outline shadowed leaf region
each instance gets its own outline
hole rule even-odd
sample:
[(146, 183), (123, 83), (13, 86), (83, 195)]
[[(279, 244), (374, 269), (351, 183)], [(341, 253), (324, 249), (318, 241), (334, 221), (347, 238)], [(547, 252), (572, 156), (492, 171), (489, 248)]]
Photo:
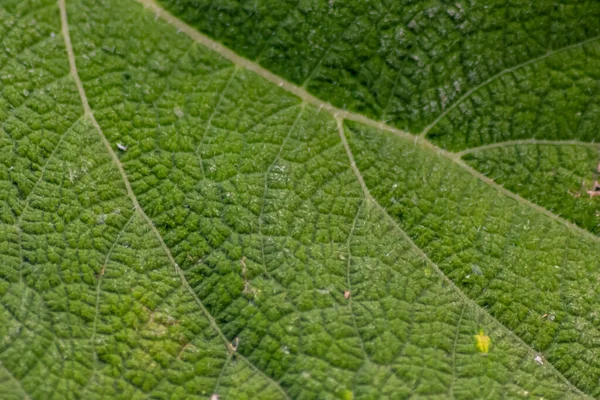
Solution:
[[(469, 93), (500, 74), (528, 63), (532, 60), (599, 36), (600, 4), (594, 1), (516, 2), (494, 1), (470, 2), (365, 0), (361, 1), (319, 0), (304, 1), (290, 0), (223, 1), (217, 0), (159, 0), (165, 7), (195, 27), (246, 57), (341, 108), (364, 114), (376, 120), (385, 121), (398, 128), (418, 133), (459, 102)], [(544, 84), (545, 76), (532, 78), (535, 83)], [(599, 70), (590, 63), (588, 71)]]

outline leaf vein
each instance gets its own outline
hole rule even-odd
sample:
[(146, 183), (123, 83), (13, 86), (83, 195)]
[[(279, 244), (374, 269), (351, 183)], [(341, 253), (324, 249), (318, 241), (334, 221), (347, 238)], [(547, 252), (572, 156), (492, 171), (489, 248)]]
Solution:
[(462, 157), (466, 155), (481, 151), (497, 148), (520, 145), (551, 145), (555, 146), (574, 145), (592, 147), (597, 149), (600, 148), (600, 143), (592, 142), (585, 142), (577, 140), (546, 140), (531, 138), (533, 139), (515, 140), (506, 141), (489, 144), (467, 149), (457, 153), (455, 153), (458, 157)]
[(5, 370), (9, 377), (15, 382), (17, 386), (25, 396), (24, 399), (30, 400), (31, 399), (29, 395), (25, 389), (23, 387), (20, 381), (12, 374), (10, 370), (4, 366), (2, 362), (0, 360), (0, 367)]
[[(366, 116), (340, 109), (327, 102), (321, 100), (300, 87), (291, 83), (262, 67), (256, 63), (241, 56), (225, 46), (211, 39), (172, 15), (157, 4), (155, 0), (135, 0), (156, 14), (161, 19), (188, 35), (192, 39), (237, 65), (251, 71), (311, 104), (332, 114), (336, 119), (340, 118), (357, 122), (385, 131), (393, 133), (402, 139), (414, 142), (446, 158), (450, 159), (477, 179), (494, 188), (504, 195), (513, 199), (546, 215), (572, 230), (600, 243), (599, 237), (542, 207), (499, 185), (469, 166), (457, 157), (456, 153), (451, 153), (433, 144), (421, 134), (419, 135), (390, 126), (383, 122), (374, 121)], [(600, 35), (581, 42), (552, 51), (539, 57), (505, 70), (500, 74), (505, 74), (527, 65), (548, 57), (553, 54), (583, 45), (589, 42), (600, 39)], [(491, 81), (501, 75), (497, 74), (486, 82)]]
[(555, 54), (575, 48), (596, 40), (600, 39), (600, 36), (596, 36), (580, 42), (553, 50), (551, 50), (540, 56), (509, 68), (503, 70), (489, 78), (480, 84), (474, 87), (469, 90), (455, 102), (438, 116), (433, 122), (423, 129), (423, 131), (418, 135), (425, 137), (429, 131), (435, 127), (440, 121), (454, 109), (475, 92), (501, 77), (502, 76), (529, 65), (547, 58)]
[[(432, 267), (441, 278), (457, 293), (464, 303), (471, 306), (476, 310), (507, 330), (512, 338), (519, 343), (526, 349), (528, 349), (531, 356), (535, 356), (537, 353), (531, 346), (509, 329), (507, 328), (491, 314), (472, 299), (467, 296), (452, 280), (448, 278), (438, 265), (414, 242), (410, 236), (375, 198), (371, 195), (362, 175), (356, 164), (351, 150), (345, 135), (342, 119), (338, 119), (339, 134), (346, 151), (352, 168), (359, 182), (363, 189), (366, 199), (372, 203), (376, 208), (380, 210), (398, 231), (406, 241), (428, 265)], [(583, 396), (584, 394), (575, 386), (558, 370), (551, 363), (546, 362), (560, 378), (575, 392)]]
[(98, 358), (95, 346), (95, 339), (97, 331), (97, 323), (100, 307), (100, 300), (101, 286), (106, 268), (107, 265), (113, 252), (122, 235), (134, 218), (136, 214), (134, 211), (131, 216), (119, 231), (104, 260), (101, 271), (98, 277), (98, 281), (96, 289), (96, 293), (95, 312), (91, 337), (90, 339), (92, 350), (94, 354), (94, 363), (92, 375), (82, 390), (83, 394), (95, 377), (97, 371), (96, 368), (96, 363)]

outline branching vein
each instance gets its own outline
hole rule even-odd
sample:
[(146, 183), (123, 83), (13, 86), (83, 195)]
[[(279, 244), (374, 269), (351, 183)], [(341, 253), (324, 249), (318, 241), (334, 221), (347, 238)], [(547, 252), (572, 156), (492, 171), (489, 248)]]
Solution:
[(495, 75), (478, 86), (469, 91), (450, 107), (419, 135), (395, 128), (383, 122), (373, 120), (365, 116), (341, 109), (310, 94), (303, 88), (293, 84), (262, 67), (256, 63), (242, 57), (223, 45), (202, 34), (192, 27), (172, 15), (157, 4), (155, 0), (135, 0), (155, 13), (159, 17), (200, 44), (213, 51), (235, 64), (252, 72), (277, 85), (283, 89), (299, 97), (305, 102), (313, 105), (320, 110), (325, 110), (339, 120), (350, 120), (382, 130), (390, 132), (405, 140), (409, 140), (453, 161), (460, 167), (476, 178), (507, 196), (546, 215), (572, 230), (600, 243), (600, 238), (592, 233), (540, 206), (497, 184), (482, 174), (476, 171), (461, 160), (457, 153), (452, 153), (440, 148), (425, 138), (425, 134), (445, 115), (479, 88), (483, 87), (501, 76), (562, 51), (581, 46), (592, 41), (599, 40), (600, 36), (592, 38), (582, 42), (551, 51), (539, 57), (505, 70)]
[[(500, 72), (467, 92), (442, 113), (418, 136), (358, 114), (341, 109), (310, 94), (303, 88), (292, 84), (255, 63), (240, 56), (229, 49), (204, 35), (162, 9), (154, 0), (136, 0), (153, 11), (156, 15), (186, 34), (195, 41), (231, 61), (234, 65), (251, 71), (302, 99), (306, 103), (328, 112), (336, 119), (339, 135), (354, 173), (364, 193), (365, 201), (371, 203), (380, 210), (416, 253), (457, 293), (464, 303), (461, 315), (467, 305), (502, 326), (495, 318), (460, 290), (413, 240), (379, 202), (373, 198), (355, 161), (344, 131), (344, 120), (350, 120), (393, 133), (405, 140), (409, 140), (436, 153), (440, 156), (451, 160), (474, 177), (520, 203), (525, 205), (600, 243), (600, 238), (570, 222), (502, 187), (461, 160), (461, 156), (482, 150), (520, 144), (581, 145), (598, 147), (598, 144), (575, 141), (553, 141), (533, 139), (498, 143), (483, 146), (457, 153), (451, 153), (436, 146), (425, 138), (426, 134), (441, 120), (462, 102), (478, 90), (504, 75), (563, 51), (580, 46), (600, 38), (595, 37), (579, 43), (549, 52), (541, 56)], [(127, 193), (133, 204), (135, 210), (149, 226), (165, 254), (179, 276), (183, 286), (191, 295), (208, 320), (213, 329), (223, 341), (228, 351), (228, 357), (219, 377), (216, 390), (232, 357), (237, 357), (247, 363), (249, 367), (277, 387), (285, 398), (289, 398), (281, 386), (265, 374), (239, 353), (232, 352), (227, 338), (221, 330), (213, 317), (193, 290), (155, 225), (142, 208), (133, 191), (131, 184), (123, 166), (95, 117), (88, 100), (77, 70), (76, 60), (69, 32), (68, 20), (65, 0), (58, 0), (64, 40), (71, 74), (77, 86), (85, 117), (95, 129), (119, 171)], [(532, 356), (538, 353), (514, 333), (508, 330), (511, 337), (529, 351)], [(554, 366), (547, 364), (575, 393), (582, 394)], [(278, 160), (284, 145), (284, 141), (273, 164)], [(349, 271), (350, 263), (349, 259), (347, 272), (348, 286), (350, 286)], [(98, 281), (97, 294), (97, 308), (100, 286)], [(265, 196), (267, 190), (265, 177)], [(459, 320), (456, 337), (460, 326)]]
[[(357, 178), (363, 189), (366, 199), (382, 212), (383, 214), (396, 229), (413, 250), (445, 281), (447, 285), (453, 289), (463, 301), (467, 305), (475, 309), (480, 313), (486, 316), (500, 326), (505, 326), (492, 315), (464, 293), (452, 280), (447, 277), (441, 269), (412, 239), (408, 234), (378, 201), (371, 195), (362, 175), (354, 160), (353, 155), (346, 139), (342, 121), (338, 119), (338, 130), (352, 168)], [(507, 330), (512, 338), (526, 348), (532, 357), (538, 354), (532, 347), (509, 329)], [(549, 363), (548, 364), (561, 379), (576, 393), (583, 395), (583, 393), (576, 387), (559, 371)]]

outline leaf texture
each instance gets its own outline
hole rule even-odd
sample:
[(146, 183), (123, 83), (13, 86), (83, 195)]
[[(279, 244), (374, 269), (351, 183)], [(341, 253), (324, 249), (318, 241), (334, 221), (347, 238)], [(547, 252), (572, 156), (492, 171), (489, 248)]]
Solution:
[(600, 5), (595, 1), (511, 2), (488, 0), (483, 2), (403, 1), (375, 0), (351, 1), (329, 0), (325, 1), (265, 0), (248, 2), (236, 0), (159, 0), (168, 8), (199, 29), (247, 57), (341, 108), (349, 109), (413, 132), (420, 132), (465, 95), (499, 74), (600, 35), (599, 25)]
[[(512, 152), (501, 141), (539, 137), (532, 132), (482, 136), (479, 143), (453, 123), (469, 116), (467, 104), (480, 113), (475, 95), (442, 116), (439, 107), (420, 113), (421, 103), (453, 74), (432, 75), (413, 89), (401, 75), (409, 67), (391, 63), (388, 72), (400, 76), (392, 93), (361, 79), (329, 92), (327, 73), (349, 74), (351, 66), (328, 63), (350, 45), (365, 50), (369, 41), (405, 25), (394, 17), (414, 12), (417, 24), (442, 31), (448, 22), (461, 20), (447, 7), (428, 14), (417, 6), (405, 5), (384, 17), (383, 6), (366, 2), (341, 6), (336, 2), (274, 6), (252, 3), (273, 14), (241, 24), (237, 2), (214, 8), (195, 2), (168, 5), (202, 29), (216, 17), (215, 38), (243, 37), (232, 47), (243, 55), (269, 54), (264, 65), (296, 84), (307, 78), (306, 91), (234, 56), (190, 30), (149, 1), (29, 0), (0, 2), (4, 51), (0, 51), (0, 222), (0, 398), (41, 398), (305, 399), (456, 398), (575, 398), (600, 395), (597, 326), (598, 241), (591, 220), (579, 217), (594, 208), (594, 203), (568, 208), (564, 195), (543, 198), (534, 194), (549, 170), (564, 163), (549, 153), (557, 148), (532, 143), (546, 167), (525, 166), (533, 181), (521, 189), (522, 176), (510, 170), (502, 175), (508, 186), (501, 191), (470, 166), (494, 176), (516, 160), (529, 145), (521, 144)], [(595, 4), (579, 3), (552, 8), (513, 10), (506, 18), (524, 19), (525, 46), (510, 39), (482, 52), (486, 44), (498, 40), (493, 21), (478, 7), (468, 10), (474, 32), (459, 43), (467, 58), (484, 57), (499, 61), (465, 87), (473, 88), (501, 70), (543, 55), (542, 47), (572, 46), (566, 86), (588, 90), (596, 81), (592, 66), (580, 60), (595, 54), (594, 30)], [(593, 131), (595, 113), (588, 110), (589, 124), (570, 137), (560, 124), (551, 139), (579, 139), (584, 144), (564, 149), (570, 162), (547, 190), (564, 188), (594, 166)], [(294, 37), (321, 20), (310, 19), (316, 15), (330, 22), (314, 35), (333, 44), (327, 56), (294, 47)], [(370, 117), (400, 126), (424, 127), (438, 117), (445, 119), (428, 132), (433, 142), (372, 121)], [(485, 87), (494, 102), (506, 101), (506, 114), (489, 111), (487, 118), (509, 118), (524, 100), (508, 101), (499, 88)], [(271, 31), (279, 49), (292, 55), (289, 69), (263, 39)], [(387, 107), (357, 101), (363, 93), (391, 98)], [(235, 17), (229, 30), (219, 32), (224, 10)], [(362, 45), (342, 39), (368, 30)], [(310, 21), (299, 29), (282, 12)], [(554, 98), (565, 92), (551, 81), (552, 92), (541, 97)], [(556, 209), (588, 231), (553, 215)], [(424, 57), (425, 72), (435, 71), (434, 61)], [(545, 118), (551, 119), (560, 102), (549, 105)], [(407, 101), (400, 90), (424, 96)], [(574, 118), (582, 106), (577, 104), (564, 117)], [(323, 68), (306, 69), (320, 57)], [(552, 27), (555, 35), (545, 38), (541, 33)], [(570, 13), (583, 17), (575, 27)], [(469, 129), (483, 132), (475, 121)], [(347, 109), (337, 109), (317, 97)]]

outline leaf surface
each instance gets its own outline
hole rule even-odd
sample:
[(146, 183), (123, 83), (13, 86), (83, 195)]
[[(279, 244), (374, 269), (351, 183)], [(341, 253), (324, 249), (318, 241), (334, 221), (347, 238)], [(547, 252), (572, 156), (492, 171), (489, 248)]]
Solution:
[[(451, 154), (428, 141), (368, 119), (387, 119), (388, 112), (372, 104), (341, 110), (223, 49), (145, 1), (151, 10), (134, 1), (30, 0), (0, 2), (4, 49), (1, 53), (0, 144), (0, 392), (3, 398), (249, 398), (501, 398), (569, 398), (599, 395), (598, 334), (597, 324), (598, 240), (589, 226), (570, 216), (589, 232), (553, 215), (552, 203), (515, 189), (501, 191), (473, 169), (502, 168), (511, 155), (487, 156), (494, 148)], [(317, 15), (340, 25), (323, 24), (319, 41), (340, 38), (384, 10), (367, 2), (338, 9), (333, 2), (302, 6), (305, 18)], [(594, 29), (584, 17), (572, 31), (573, 20), (553, 11), (534, 10), (524, 31), (534, 39), (549, 28), (570, 33), (549, 40), (550, 47), (573, 46), (583, 52)], [(525, 48), (499, 43), (498, 54), (517, 53), (499, 68), (515, 66), (541, 54), (533, 39)], [(286, 52), (294, 52), (293, 41), (266, 19), (234, 24), (228, 34), (241, 36), (254, 22), (273, 32)], [(339, 106), (344, 97), (317, 83), (329, 79), (315, 68), (305, 89)], [(393, 125), (423, 126), (442, 114), (429, 112), (412, 119), (396, 112)], [(259, 30), (235, 49), (248, 57), (264, 44)], [(419, 104), (389, 93), (391, 109), (418, 110)], [(595, 5), (585, 3), (562, 7), (592, 20)], [(594, 159), (587, 152), (565, 168), (582, 172)], [(443, 29), (449, 8), (436, 12), (425, 25)], [(429, 94), (436, 85), (412, 89), (399, 80), (398, 89)], [(440, 121), (447, 138), (460, 138), (460, 130)], [(496, 42), (481, 20), (474, 35)], [(291, 74), (306, 73), (306, 65), (291, 57)], [(297, 84), (300, 78), (282, 73), (286, 65), (264, 64)], [(594, 78), (592, 72), (583, 78), (573, 77), (585, 89)], [(557, 138), (591, 140), (593, 132), (584, 137), (557, 133)], [(378, 36), (384, 33), (376, 24), (367, 30)], [(398, 27), (403, 23), (392, 18), (385, 24)], [(490, 140), (454, 150), (496, 143)], [(570, 177), (552, 183), (563, 187)], [(349, 85), (340, 88), (359, 96)], [(350, 67), (335, 67), (343, 75)], [(481, 80), (498, 72), (492, 68)]]

